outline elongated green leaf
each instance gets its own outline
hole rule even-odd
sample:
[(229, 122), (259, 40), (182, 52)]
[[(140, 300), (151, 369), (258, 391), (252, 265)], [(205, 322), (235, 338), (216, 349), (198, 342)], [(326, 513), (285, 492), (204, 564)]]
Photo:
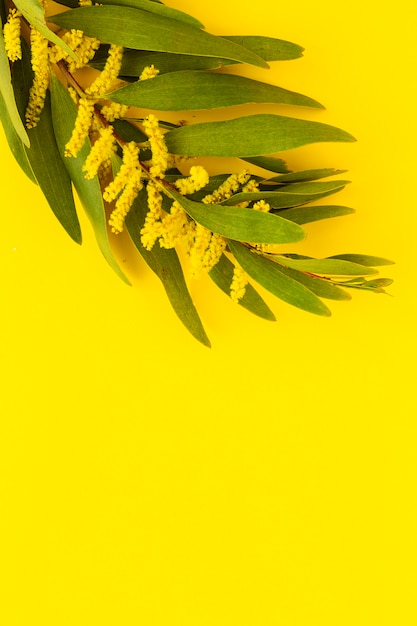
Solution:
[[(56, 141), (52, 121), (50, 95), (47, 93), (43, 110), (38, 123), (33, 129), (28, 130), (31, 147), (26, 149), (31, 166), (44, 195), (56, 217), (69, 235), (76, 243), (81, 243), (81, 231), (73, 197), (71, 180), (60, 155)], [(26, 42), (22, 41), (22, 61), (14, 65), (13, 82), (18, 108), (23, 120), (33, 79), (30, 57), (30, 51)]]
[[(3, 32), (0, 27), (0, 92), (4, 105), (1, 109), (8, 113), (2, 115), (2, 123), (5, 128), (5, 132), (11, 135), (10, 130), (10, 123), (13, 127), (17, 135), (25, 145), (29, 146), (29, 139), (20, 117), (15, 101), (15, 97), (11, 81), (11, 76), (9, 62), (4, 45)], [(16, 145), (14, 150), (17, 150)], [(6, 131), (6, 125), (8, 128)]]
[(223, 205), (236, 205), (242, 202), (250, 202), (262, 199), (266, 200), (274, 208), (285, 208), (298, 206), (325, 197), (341, 190), (350, 181), (330, 181), (332, 182), (314, 183), (310, 183), (284, 186), (278, 190), (270, 191), (248, 192), (242, 192), (235, 194), (228, 199), (222, 202)]
[(291, 277), (285, 272), (281, 271), (279, 264), (251, 251), (245, 246), (236, 242), (230, 242), (229, 245), (232, 252), (238, 262), (247, 273), (250, 276), (266, 289), (279, 298), (288, 303), (299, 308), (318, 315), (330, 316), (331, 312), (325, 304), (309, 289), (298, 281)]
[(268, 103), (287, 104), (300, 106), (321, 107), (319, 103), (309, 97), (278, 87), (237, 75), (185, 70), (173, 72), (156, 77), (151, 80), (139, 81), (130, 84), (110, 93), (107, 97), (112, 101), (127, 105), (158, 110), (170, 111), (211, 109), (251, 103)]
[(239, 207), (229, 207), (212, 204), (198, 203), (171, 191), (169, 193), (195, 221), (201, 224), (209, 230), (235, 240), (247, 242), (266, 243), (274, 244), (295, 242), (303, 239), (305, 234), (300, 226), (272, 214)]
[[(264, 319), (271, 321), (276, 321), (276, 317), (252, 285), (249, 283), (246, 287), (245, 294), (237, 303), (242, 306), (254, 314)], [(214, 282), (224, 293), (230, 297), (230, 287), (232, 282), (235, 265), (223, 254), (218, 263), (212, 269), (209, 274)]]
[(342, 254), (329, 257), (327, 258), (332, 259), (339, 259), (356, 263), (365, 266), (377, 266), (390, 265), (394, 263), (393, 261), (380, 257), (360, 254)]
[(105, 43), (112, 43), (129, 48), (205, 56), (225, 57), (230, 59), (263, 67), (268, 67), (267, 63), (259, 56), (246, 49), (230, 41), (215, 36), (184, 23), (140, 9), (110, 5), (108, 6), (96, 6), (73, 9), (50, 18), (50, 21), (66, 29), (74, 28), (83, 30), (86, 35), (94, 37)]
[(285, 40), (262, 36), (238, 36), (223, 36), (223, 38), (227, 39), (241, 46), (253, 51), (267, 61), (279, 61), (296, 59), (302, 56), (304, 50), (301, 46)]
[(318, 180), (327, 177), (341, 174), (346, 173), (346, 170), (339, 170), (332, 168), (325, 168), (323, 169), (317, 169), (294, 172), (277, 176), (269, 179), (264, 182), (291, 183), (306, 182)]
[(285, 274), (305, 286), (316, 295), (322, 298), (337, 300), (350, 300), (351, 298), (350, 294), (344, 291), (332, 283), (328, 279), (312, 276), (291, 268), (280, 265), (280, 270)]
[(151, 2), (151, 0), (101, 0), (100, 4), (107, 5), (127, 6), (140, 9), (185, 23), (197, 28), (204, 28), (203, 24), (198, 20), (190, 15), (174, 8), (159, 3)]
[(73, 58), (77, 60), (77, 57), (71, 48), (59, 37), (52, 31), (48, 27), (45, 20), (45, 13), (44, 8), (38, 0), (16, 0), (14, 3), (27, 21), (42, 34), (45, 38), (61, 47), (68, 54)]
[(23, 171), (33, 183), (38, 184), (35, 176), (31, 167), (26, 153), (25, 146), (17, 133), (13, 124), (12, 123), (1, 92), (0, 93), (0, 118), (2, 122), (6, 138), (12, 154)]
[(206, 346), (210, 347), (210, 342), (206, 334), (187, 287), (179, 259), (175, 250), (162, 248), (157, 244), (149, 251), (142, 247), (140, 231), (143, 226), (148, 209), (146, 191), (142, 189), (126, 218), (126, 227), (135, 246), (147, 264), (160, 279), (175, 312), (181, 321), (193, 336)]
[(242, 160), (254, 165), (273, 172), (278, 173), (285, 173), (289, 171), (286, 164), (284, 160), (274, 157), (259, 156), (257, 157), (248, 157), (246, 158), (242, 157)]
[(258, 156), (288, 150), (311, 143), (322, 142), (350, 142), (355, 140), (351, 135), (344, 131), (326, 124), (270, 114), (261, 114), (217, 122), (208, 122), (182, 127), (168, 132), (164, 137), (170, 153), (192, 156), (244, 157)]
[(279, 212), (279, 215), (300, 225), (324, 219), (327, 219), (354, 213), (356, 211), (349, 207), (333, 205), (315, 205), (317, 206), (312, 206), (297, 208), (286, 209)]
[[(108, 239), (105, 213), (99, 181), (97, 177), (91, 180), (85, 178), (82, 167), (91, 149), (90, 142), (87, 138), (77, 157), (64, 157), (64, 163), (82, 204), (92, 224), (98, 245), (107, 262), (123, 281), (130, 285), (129, 281), (120, 268), (112, 253)], [(77, 115), (77, 109), (67, 90), (54, 75), (51, 75), (51, 84), (52, 116), (54, 130), (60, 155), (64, 154), (66, 144), (71, 136)]]
[(278, 262), (288, 267), (302, 271), (309, 272), (316, 274), (331, 275), (340, 276), (338, 275), (361, 276), (370, 275), (378, 273), (377, 270), (349, 261), (327, 258), (322, 259), (306, 258), (293, 258), (289, 255), (275, 256)]

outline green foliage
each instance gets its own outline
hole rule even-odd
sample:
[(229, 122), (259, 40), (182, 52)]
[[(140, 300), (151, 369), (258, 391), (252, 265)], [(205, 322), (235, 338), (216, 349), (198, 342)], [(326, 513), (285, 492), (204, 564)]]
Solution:
[[(111, 247), (114, 236), (125, 226), (137, 251), (160, 280), (175, 313), (191, 334), (205, 346), (211, 345), (190, 294), (183, 258), (193, 271), (205, 271), (219, 289), (249, 311), (268, 321), (276, 317), (256, 288), (256, 284), (286, 303), (319, 316), (330, 316), (330, 310), (323, 300), (350, 300), (349, 288), (384, 293), (392, 279), (375, 277), (378, 267), (392, 262), (380, 257), (349, 253), (318, 259), (285, 251), (282, 246), (299, 242), (307, 235), (301, 225), (354, 213), (349, 206), (317, 203), (323, 198), (342, 191), (349, 181), (335, 178), (346, 172), (332, 168), (311, 168), (292, 173), (280, 153), (313, 143), (356, 141), (351, 134), (328, 124), (280, 115), (280, 105), (322, 108), (316, 99), (233, 72), (234, 66), (247, 64), (265, 68), (271, 62), (301, 58), (303, 49), (296, 44), (276, 38), (253, 36), (217, 36), (206, 32), (199, 20), (157, 0), (105, 0), (96, 6), (78, 7), (78, 0), (59, 0), (68, 10), (46, 18), (39, 0), (14, 0), (24, 22), (62, 50), (61, 59), (54, 55), (42, 77), (50, 75), (49, 90), (43, 95), (33, 61), (36, 51), (23, 42), (22, 59), (10, 63), (2, 31), (0, 35), (0, 116), (11, 151), (27, 177), (39, 185), (56, 217), (75, 242), (82, 242), (72, 187), (90, 220), (102, 255), (120, 278), (129, 284)], [(278, 112), (240, 116), (238, 107), (232, 119), (194, 123), (155, 120), (154, 112), (223, 109), (249, 103), (273, 104)], [(82, 30), (85, 38), (97, 38), (95, 55), (83, 64), (102, 72), (103, 86), (93, 97), (79, 80), (70, 59), (80, 59), (82, 48), (61, 38), (70, 29)], [(244, 172), (226, 172), (208, 177), (200, 165), (189, 169), (188, 157), (239, 157)], [(26, 108), (33, 98), (41, 111), (38, 124), (27, 131), (24, 126)], [(99, 148), (107, 133), (114, 142), (114, 151), (100, 156)], [(70, 157), (67, 142), (80, 131), (80, 149)], [(100, 159), (88, 178), (87, 157)], [(91, 103), (84, 120), (81, 124), (82, 101)], [(0, 0), (2, 23), (7, 19), (6, 3)], [(233, 292), (235, 279), (248, 284)], [(251, 173), (251, 167), (260, 168), (262, 175)], [(47, 22), (59, 27), (54, 33)], [(132, 163), (126, 155), (135, 155)], [(112, 185), (118, 188), (111, 196)]]

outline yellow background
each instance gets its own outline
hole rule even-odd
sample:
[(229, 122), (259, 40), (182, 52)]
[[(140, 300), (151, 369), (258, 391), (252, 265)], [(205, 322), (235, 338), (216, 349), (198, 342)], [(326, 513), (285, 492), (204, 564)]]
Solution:
[(307, 240), (296, 250), (321, 256), (357, 251), (391, 258), (397, 262), (380, 273), (396, 280), (388, 296), (355, 292), (350, 303), (331, 303), (334, 317), (322, 320), (266, 296), (279, 321), (271, 325), (234, 306), (209, 280), (190, 285), (213, 345), (211, 351), (195, 342), (174, 316), (157, 279), (133, 256), (124, 239), (117, 246), (134, 288), (127, 288), (103, 261), (84, 217), (84, 245), (78, 248), (63, 232), (37, 190), (13, 163), (1, 132), (1, 468), (2, 572), (0, 623), (6, 626), (177, 626), (321, 625), (414, 626), (417, 622), (416, 599), (415, 253), (416, 241), (415, 170), (415, 9), (412, 0), (390, 4), (353, 0), (340, 6), (329, 0), (297, 2), (216, 0), (201, 4), (172, 0), (168, 4), (192, 13), (216, 34), (263, 34), (291, 40), (307, 48), (303, 60), (272, 64), (271, 71), (250, 70), (251, 75), (312, 96), (325, 104), (327, 111), (284, 109), (285, 113), (338, 125), (358, 137), (355, 144), (310, 146), (286, 155), (291, 168), (331, 167), (348, 168), (352, 184), (337, 197), (337, 203), (355, 207), (357, 214), (309, 226)]

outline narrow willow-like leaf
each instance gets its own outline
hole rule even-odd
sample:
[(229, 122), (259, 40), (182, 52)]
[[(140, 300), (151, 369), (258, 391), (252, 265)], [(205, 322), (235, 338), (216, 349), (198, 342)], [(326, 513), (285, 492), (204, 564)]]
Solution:
[(42, 4), (37, 0), (16, 0), (14, 3), (25, 19), (47, 39), (60, 47), (73, 58), (77, 60), (77, 57), (72, 49), (59, 37), (52, 31), (48, 27), (45, 20), (45, 13)]
[(266, 200), (274, 208), (285, 208), (298, 206), (325, 197), (341, 190), (350, 181), (330, 181), (332, 182), (315, 183), (311, 183), (283, 186), (282, 190), (251, 192), (242, 192), (235, 194), (228, 199), (223, 201), (221, 204), (226, 205), (236, 205), (242, 202), (250, 202), (262, 199)]
[(165, 137), (169, 152), (176, 154), (191, 156), (244, 157), (258, 156), (288, 150), (312, 143), (323, 142), (350, 142), (355, 141), (352, 135), (338, 128), (317, 122), (269, 114), (260, 114), (216, 122), (206, 122), (182, 127), (168, 132)]
[(249, 157), (241, 159), (251, 164), (276, 173), (285, 173), (289, 172), (286, 165), (285, 161), (279, 158), (273, 157), (261, 156), (256, 157)]
[(222, 36), (227, 39), (241, 46), (249, 49), (267, 61), (279, 61), (296, 59), (302, 56), (304, 50), (301, 46), (285, 40), (263, 36)]
[(272, 85), (237, 75), (185, 70), (174, 72), (155, 77), (151, 80), (139, 81), (130, 84), (108, 94), (108, 99), (126, 105), (159, 110), (172, 111), (212, 109), (251, 103), (271, 103), (322, 108), (318, 102), (306, 96)]
[(354, 213), (356, 211), (349, 207), (333, 205), (315, 205), (317, 206), (312, 206), (297, 208), (285, 209), (279, 212), (279, 215), (300, 225), (320, 220), (342, 216)]
[(318, 274), (340, 276), (344, 275), (355, 276), (363, 276), (377, 274), (377, 270), (349, 261), (327, 258), (322, 259), (308, 258), (293, 258), (289, 255), (284, 255), (275, 257), (278, 262), (288, 267), (302, 271)]
[(198, 20), (192, 16), (179, 10), (160, 3), (156, 3), (149, 0), (101, 0), (100, 4), (107, 5), (126, 6), (140, 9), (185, 23), (197, 28), (204, 28), (204, 25)]
[(31, 167), (26, 153), (25, 146), (17, 133), (13, 124), (12, 123), (1, 92), (0, 93), (0, 117), (9, 147), (14, 157), (22, 170), (34, 184), (38, 184), (35, 176)]
[(148, 209), (146, 191), (142, 190), (139, 194), (126, 218), (126, 227), (135, 246), (147, 264), (162, 282), (173, 309), (181, 321), (193, 336), (206, 346), (210, 347), (210, 342), (206, 334), (197, 311), (189, 293), (184, 277), (181, 265), (175, 250), (161, 248), (157, 242), (150, 252), (142, 247), (140, 231), (143, 226)]
[[(73, 197), (71, 180), (59, 152), (55, 137), (52, 120), (50, 96), (48, 91), (38, 125), (28, 131), (31, 147), (26, 149), (31, 166), (41, 189), (53, 212), (70, 237), (77, 243), (82, 243), (81, 230), (77, 215)], [(22, 61), (15, 64), (13, 74), (13, 83), (16, 95), (16, 100), (20, 114), (23, 120), (33, 79), (30, 57), (30, 51), (26, 43), (22, 41)]]
[(296, 242), (301, 240), (305, 237), (305, 233), (301, 227), (278, 216), (246, 208), (221, 206), (213, 204), (206, 204), (195, 202), (170, 190), (169, 193), (194, 220), (213, 232), (238, 241), (274, 244)]
[(327, 279), (316, 276), (312, 276), (300, 271), (284, 266), (280, 264), (280, 270), (285, 274), (305, 286), (316, 295), (322, 298), (337, 300), (350, 300), (351, 298), (350, 294), (344, 291), (338, 286), (332, 283)]
[(379, 266), (390, 265), (394, 263), (393, 261), (380, 257), (360, 254), (341, 254), (328, 257), (330, 259), (339, 259), (356, 263), (365, 266)]
[(277, 263), (249, 250), (246, 246), (236, 242), (229, 242), (230, 249), (238, 262), (248, 275), (273, 294), (284, 301), (296, 307), (318, 315), (330, 316), (331, 312), (325, 304), (309, 289), (298, 281), (284, 273)]
[[(254, 314), (264, 319), (271, 321), (276, 321), (276, 317), (252, 285), (248, 283), (244, 296), (237, 303), (242, 306)], [(209, 275), (213, 281), (224, 293), (230, 297), (230, 287), (232, 282), (234, 271), (234, 264), (223, 254), (218, 262), (209, 273)]]
[(259, 56), (236, 44), (184, 23), (139, 9), (108, 5), (110, 6), (96, 6), (73, 9), (50, 18), (50, 21), (66, 29), (82, 29), (87, 36), (94, 37), (105, 43), (112, 43), (129, 48), (204, 56), (224, 57), (241, 62), (263, 67), (268, 67), (267, 63)]
[[(63, 157), (65, 165), (76, 189), (78, 196), (91, 223), (100, 249), (107, 262), (123, 281), (130, 284), (128, 279), (122, 271), (113, 255), (108, 239), (104, 206), (99, 182), (97, 177), (91, 180), (85, 178), (82, 167), (92, 147), (87, 137), (84, 145), (77, 157)], [(67, 90), (54, 75), (51, 75), (51, 84), (52, 117), (55, 135), (60, 154), (64, 154), (66, 144), (71, 136), (77, 115), (76, 106)]]
[(332, 168), (326, 168), (322, 169), (317, 169), (294, 172), (277, 176), (269, 179), (265, 182), (269, 183), (273, 182), (282, 183), (290, 183), (307, 182), (314, 181), (331, 176), (340, 175), (347, 172), (344, 170), (339, 170)]
[[(1, 119), (6, 132), (6, 126), (12, 125), (16, 134), (26, 146), (29, 146), (29, 139), (17, 109), (14, 92), (12, 86), (9, 62), (4, 45), (3, 32), (0, 27), (0, 93), (2, 97), (4, 106), (2, 108), (8, 115), (3, 114)], [(10, 128), (7, 133), (11, 136)]]

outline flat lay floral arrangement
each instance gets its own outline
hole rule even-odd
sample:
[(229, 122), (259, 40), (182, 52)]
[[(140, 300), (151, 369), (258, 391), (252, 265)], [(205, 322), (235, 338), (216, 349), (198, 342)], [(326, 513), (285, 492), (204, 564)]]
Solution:
[[(218, 36), (208, 33), (198, 20), (157, 0), (103, 0), (94, 6), (90, 0), (63, 0), (41, 4), (36, 0), (0, 0), (2, 25), (0, 41), (0, 116), (11, 151), (26, 175), (39, 186), (56, 217), (74, 242), (81, 243), (81, 231), (74, 201), (73, 188), (91, 222), (101, 253), (119, 276), (129, 284), (112, 251), (112, 240), (125, 229), (140, 255), (161, 280), (175, 312), (196, 339), (210, 345), (187, 286), (187, 280), (206, 274), (235, 302), (264, 319), (275, 320), (275, 316), (256, 289), (258, 284), (285, 302), (312, 313), (328, 317), (330, 310), (323, 300), (348, 300), (353, 288), (382, 293), (391, 280), (376, 277), (378, 266), (391, 263), (386, 259), (360, 254), (345, 254), (319, 259), (286, 252), (283, 246), (303, 240), (303, 224), (353, 213), (353, 209), (335, 204), (321, 204), (316, 202), (343, 189), (348, 180), (323, 180), (345, 172), (329, 168), (290, 172), (280, 153), (314, 142), (351, 142), (355, 139), (347, 132), (326, 124), (275, 114), (237, 115), (231, 119), (200, 123), (164, 121), (164, 112), (200, 111), (256, 103), (323, 108), (315, 99), (234, 73), (232, 68), (246, 64), (268, 68), (268, 62), (296, 59), (302, 55), (302, 47), (280, 39), (258, 36)], [(242, 164), (238, 171), (212, 175), (198, 161), (198, 157), (235, 157)]]

